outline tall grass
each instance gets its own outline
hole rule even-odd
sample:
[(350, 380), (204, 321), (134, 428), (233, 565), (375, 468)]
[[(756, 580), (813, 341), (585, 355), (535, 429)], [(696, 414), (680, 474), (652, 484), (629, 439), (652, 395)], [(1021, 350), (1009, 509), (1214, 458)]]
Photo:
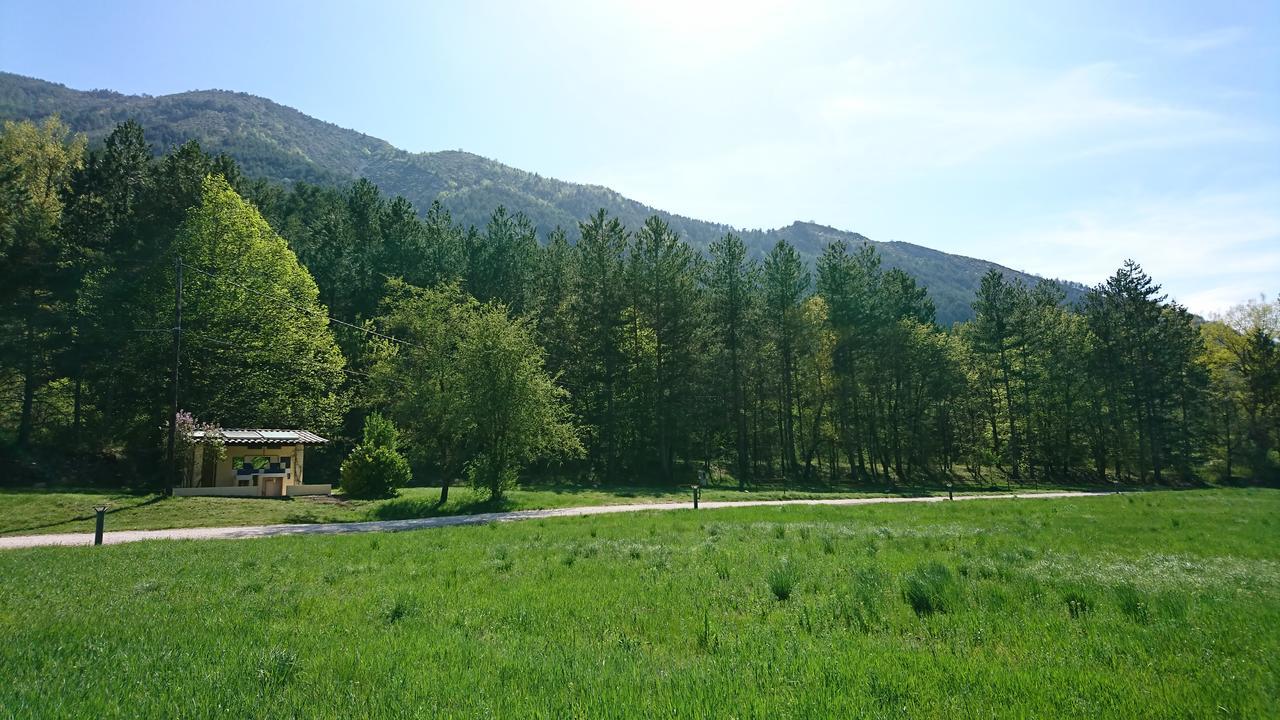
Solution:
[(954, 611), (960, 604), (960, 588), (955, 576), (948, 567), (937, 561), (929, 561), (918, 566), (903, 577), (902, 586), (903, 597), (917, 615), (929, 615), (934, 613)]
[(787, 557), (782, 557), (767, 574), (767, 584), (774, 597), (779, 601), (785, 601), (789, 600), (799, 580), (799, 571), (795, 564)]

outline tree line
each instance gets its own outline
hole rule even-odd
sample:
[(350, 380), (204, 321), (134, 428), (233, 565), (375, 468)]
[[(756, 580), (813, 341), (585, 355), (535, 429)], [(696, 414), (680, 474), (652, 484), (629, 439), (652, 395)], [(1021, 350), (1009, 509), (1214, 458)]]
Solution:
[[(784, 239), (759, 258), (730, 232), (701, 255), (657, 216), (631, 228), (601, 211), (580, 221), (576, 244), (558, 227), (541, 236), (526, 216), (497, 207), (483, 228), (461, 226), (438, 200), (423, 212), (362, 179), (342, 187), (298, 183), (288, 187), (243, 177), (233, 161), (188, 143), (156, 157), (137, 123), (124, 123), (93, 149), (54, 118), (40, 124), (8, 123), (0, 137), (0, 293), (2, 297), (0, 444), (15, 477), (136, 480), (164, 475), (162, 431), (169, 419), (175, 351), (180, 349), (177, 383), (183, 409), (220, 426), (305, 427), (341, 440), (312, 470), (332, 473), (372, 412), (377, 436), (395, 437), (422, 482), (470, 481), (499, 494), (523, 476), (543, 473), (589, 483), (682, 482), (705, 472), (737, 481), (898, 485), (963, 479), (1028, 482), (1189, 482), (1200, 479), (1275, 479), (1280, 438), (1280, 305), (1258, 301), (1207, 323), (1166, 298), (1140, 266), (1130, 261), (1072, 306), (1052, 281), (1028, 286), (991, 271), (974, 296), (972, 321), (941, 328), (927, 290), (902, 270), (884, 268), (874, 246), (832, 242), (810, 267)], [(172, 331), (179, 273), (182, 279), (183, 330), (179, 349)]]

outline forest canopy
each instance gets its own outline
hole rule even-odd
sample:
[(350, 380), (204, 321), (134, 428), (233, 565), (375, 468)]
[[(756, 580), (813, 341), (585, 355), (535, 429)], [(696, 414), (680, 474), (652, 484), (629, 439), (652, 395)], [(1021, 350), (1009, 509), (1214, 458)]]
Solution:
[[(1170, 483), (1247, 478), (1275, 481), (1280, 440), (1280, 305), (1259, 300), (1207, 323), (1170, 300), (1136, 262), (1128, 262), (1076, 304), (1050, 281), (1031, 286), (992, 270), (972, 299), (973, 321), (942, 327), (926, 289), (899, 268), (886, 268), (874, 246), (834, 239), (811, 265), (784, 238), (760, 261), (730, 232), (700, 252), (659, 216), (630, 227), (601, 209), (570, 228), (537, 228), (527, 216), (497, 206), (483, 227), (461, 225), (439, 202), (420, 209), (362, 179), (348, 185), (277, 184), (244, 176), (233, 161), (186, 142), (156, 159), (138, 124), (125, 122), (93, 149), (54, 118), (39, 124), (6, 122), (0, 141), (0, 443), (6, 478), (164, 485), (163, 437), (176, 375), (181, 407), (207, 423), (306, 427), (339, 440), (313, 471), (336, 479), (340, 455), (355, 444), (371, 412), (394, 418), (416, 481), (444, 485), (465, 478), (497, 495), (531, 473), (590, 483), (679, 482), (702, 470), (748, 485), (762, 480), (903, 485), (967, 478), (1063, 483), (1109, 480)], [(173, 348), (177, 297), (183, 302), (181, 346)]]

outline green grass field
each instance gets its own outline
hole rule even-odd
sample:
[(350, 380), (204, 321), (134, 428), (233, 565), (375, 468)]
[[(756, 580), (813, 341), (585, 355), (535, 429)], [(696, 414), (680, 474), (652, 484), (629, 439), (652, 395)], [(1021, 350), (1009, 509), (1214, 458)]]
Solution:
[[(510, 510), (539, 509), (593, 505), (692, 501), (690, 489), (643, 486), (594, 489), (568, 485), (535, 486), (514, 490), (500, 503), (491, 502), (468, 486), (451, 488), (449, 503), (438, 507), (439, 488), (415, 487), (401, 490), (399, 497), (382, 500), (353, 500), (313, 497), (277, 499), (249, 498), (163, 497), (158, 494), (97, 491), (0, 490), (0, 536), (94, 531), (94, 505), (108, 504), (106, 530), (129, 530), (257, 525), (287, 523), (312, 523), (402, 519)], [(747, 491), (718, 486), (704, 489), (703, 500), (802, 499), (872, 496), (884, 493), (846, 488), (768, 486)], [(966, 486), (962, 492), (992, 491), (990, 487)], [(907, 490), (904, 494), (928, 494), (920, 490)]]
[(165, 541), (101, 547), (33, 549), (0, 553), (0, 717), (795, 717), (1280, 717), (1280, 491), (1214, 490), (1051, 500), (1003, 500), (900, 506), (755, 508), (630, 514), (384, 534), (233, 541)]

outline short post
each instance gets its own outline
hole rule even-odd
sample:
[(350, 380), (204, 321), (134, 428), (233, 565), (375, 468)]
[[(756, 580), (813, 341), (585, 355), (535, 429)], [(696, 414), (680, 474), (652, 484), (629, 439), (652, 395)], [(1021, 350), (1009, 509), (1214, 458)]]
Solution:
[(953, 491), (953, 483), (950, 479), (947, 484), (948, 488), (948, 500), (954, 500)]
[(94, 545), (102, 545), (103, 541), (105, 514), (106, 510), (108, 509), (106, 505), (94, 506), (96, 514), (96, 523), (94, 539)]
[(700, 485), (695, 484), (691, 486), (693, 493), (693, 505), (694, 509), (699, 509), (700, 489)]

